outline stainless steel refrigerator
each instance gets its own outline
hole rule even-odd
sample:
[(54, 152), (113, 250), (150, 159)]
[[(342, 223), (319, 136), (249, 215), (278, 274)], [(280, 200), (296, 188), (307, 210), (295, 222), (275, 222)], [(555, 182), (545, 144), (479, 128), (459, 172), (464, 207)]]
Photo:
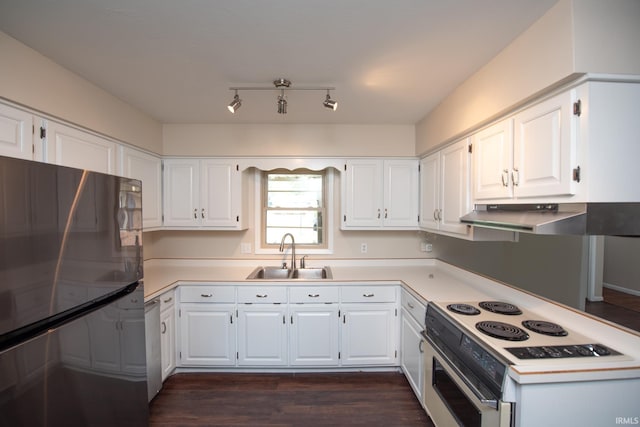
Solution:
[(141, 185), (139, 181), (76, 169), (29, 161), (0, 157), (0, 426), (142, 426), (148, 423), (145, 345), (144, 299), (142, 282)]

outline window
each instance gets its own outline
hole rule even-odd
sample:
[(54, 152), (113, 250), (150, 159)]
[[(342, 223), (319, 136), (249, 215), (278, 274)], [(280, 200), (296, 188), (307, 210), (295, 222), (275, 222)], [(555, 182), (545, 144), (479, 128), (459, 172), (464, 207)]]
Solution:
[(294, 171), (282, 170), (273, 170), (262, 173), (262, 247), (267, 248), (279, 245), (284, 234), (290, 233), (294, 236), (297, 247), (318, 248), (327, 248), (327, 231), (326, 227), (327, 209), (326, 195), (327, 179), (325, 171), (314, 171), (299, 169)]

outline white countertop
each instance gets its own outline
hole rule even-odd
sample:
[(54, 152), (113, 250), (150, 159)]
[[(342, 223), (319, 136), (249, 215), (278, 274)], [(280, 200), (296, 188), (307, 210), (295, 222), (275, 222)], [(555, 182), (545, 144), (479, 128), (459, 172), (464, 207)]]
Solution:
[(469, 272), (435, 259), (384, 260), (309, 260), (309, 266), (318, 267), (327, 265), (331, 267), (334, 279), (314, 281), (309, 280), (281, 281), (246, 280), (247, 276), (258, 266), (275, 265), (273, 260), (199, 260), (155, 259), (144, 263), (145, 300), (150, 300), (175, 287), (181, 282), (226, 283), (237, 285), (250, 285), (263, 284), (287, 286), (305, 283), (330, 285), (369, 284), (399, 284), (423, 301), (476, 301), (492, 299), (508, 301), (539, 315), (565, 325), (597, 342), (613, 348), (629, 357), (626, 361), (582, 360), (578, 363), (568, 363), (566, 359), (555, 362), (519, 364), (510, 368), (509, 375), (519, 383), (529, 383), (574, 380), (579, 371), (580, 380), (624, 378), (640, 378), (640, 334), (566, 306), (543, 298), (488, 278)]

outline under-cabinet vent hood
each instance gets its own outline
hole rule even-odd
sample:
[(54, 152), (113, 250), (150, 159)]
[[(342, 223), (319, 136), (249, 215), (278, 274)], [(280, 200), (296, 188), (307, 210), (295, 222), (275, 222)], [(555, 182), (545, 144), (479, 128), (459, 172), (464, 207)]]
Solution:
[(580, 203), (578, 204), (526, 204), (476, 205), (475, 210), (461, 218), (461, 222), (477, 227), (523, 232), (536, 234), (557, 235), (611, 235), (640, 236), (640, 203)]

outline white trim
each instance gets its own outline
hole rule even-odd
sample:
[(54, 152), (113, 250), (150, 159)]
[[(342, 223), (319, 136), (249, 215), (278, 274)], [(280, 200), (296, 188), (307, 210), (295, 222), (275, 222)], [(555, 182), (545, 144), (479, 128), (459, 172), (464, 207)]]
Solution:
[(636, 296), (640, 296), (640, 290), (631, 289), (622, 287), (617, 285), (610, 284), (605, 282), (603, 282), (603, 287), (627, 294)]
[[(327, 247), (315, 249), (311, 248), (296, 248), (298, 254), (319, 254), (326, 255), (334, 253), (333, 247), (334, 241), (334, 210), (335, 206), (334, 197), (334, 172), (332, 168), (326, 168), (326, 180), (325, 197), (327, 205), (325, 222), (326, 231)], [(275, 255), (282, 254), (275, 248), (262, 248), (262, 243), (261, 239), (262, 235), (262, 176), (260, 170), (256, 170), (254, 174), (254, 248), (254, 254), (266, 254)]]
[[(204, 259), (153, 258), (144, 261), (144, 267), (155, 268), (161, 267), (166, 268), (170, 268), (185, 267), (189, 268), (210, 267), (256, 267), (260, 265), (273, 265), (276, 260), (272, 258), (230, 259), (216, 258)], [(349, 259), (341, 259), (320, 258), (312, 260), (314, 264), (319, 264), (328, 265), (332, 267), (435, 267), (447, 264), (439, 263), (435, 258), (401, 258), (395, 259), (377, 258), (361, 259), (357, 258)]]

